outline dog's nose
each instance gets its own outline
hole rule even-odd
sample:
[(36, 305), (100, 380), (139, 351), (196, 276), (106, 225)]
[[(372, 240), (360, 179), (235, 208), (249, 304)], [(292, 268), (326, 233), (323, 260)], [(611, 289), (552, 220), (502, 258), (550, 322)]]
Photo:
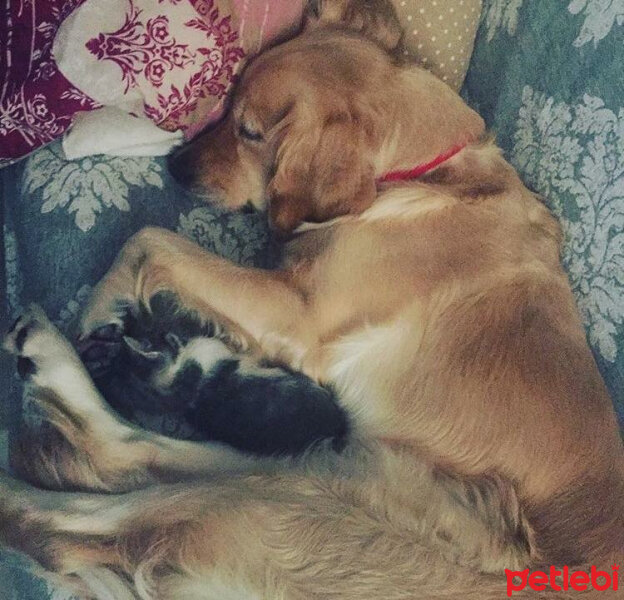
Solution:
[(182, 185), (189, 185), (193, 183), (195, 175), (194, 172), (194, 167), (187, 153), (183, 152), (177, 152), (179, 153), (170, 154), (167, 158), (167, 168), (175, 180)]

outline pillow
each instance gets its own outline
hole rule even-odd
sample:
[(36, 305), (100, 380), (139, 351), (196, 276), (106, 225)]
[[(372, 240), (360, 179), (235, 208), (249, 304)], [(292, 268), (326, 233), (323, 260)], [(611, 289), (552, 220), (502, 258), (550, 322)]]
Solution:
[(104, 106), (116, 106), (130, 113), (147, 117), (160, 127), (169, 131), (182, 130), (188, 139), (222, 114), (225, 97), (236, 74), (244, 63), (245, 58), (256, 53), (278, 37), (293, 34), (302, 21), (303, 0), (266, 0), (251, 2), (240, 0), (161, 0), (157, 3), (152, 0), (86, 0), (60, 27), (54, 43), (53, 51), (60, 70), (75, 86)]
[(85, 0), (33, 0), (26, 2), (19, 0), (7, 0), (0, 23), (0, 167), (8, 164), (37, 148), (57, 138), (70, 126), (72, 115), (81, 110), (91, 110), (99, 106), (95, 101), (74, 87), (59, 71), (52, 57), (52, 44), (59, 25), (72, 9)]
[(424, 67), (428, 69), (458, 92), (461, 87), (467, 71), (481, 14), (482, 0), (455, 0), (450, 2), (446, 0), (393, 0), (396, 9), (404, 31), (405, 54), (412, 57)]
[[(148, 120), (168, 131), (181, 130), (188, 139), (220, 115), (229, 87), (246, 59), (277, 39), (292, 34), (300, 25), (305, 0), (127, 0), (8, 0), (8, 19), (0, 19), (0, 72), (4, 73), (0, 88), (0, 164), (6, 164), (57, 138), (71, 125), (73, 117), (78, 111), (93, 111), (101, 106), (112, 107)], [(118, 126), (118, 142), (140, 144), (145, 141), (134, 131), (132, 121)], [(173, 136), (169, 142), (174, 143), (181, 136)]]

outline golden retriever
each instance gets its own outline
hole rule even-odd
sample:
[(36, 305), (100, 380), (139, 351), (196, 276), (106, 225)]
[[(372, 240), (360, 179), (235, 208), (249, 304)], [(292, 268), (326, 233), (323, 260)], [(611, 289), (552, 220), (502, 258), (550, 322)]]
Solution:
[[(0, 484), (0, 539), (71, 581), (88, 597), (172, 599), (490, 599), (507, 597), (505, 569), (544, 568), (548, 565), (602, 564), (621, 559), (624, 546), (624, 452), (611, 402), (588, 347), (569, 284), (559, 261), (560, 231), (554, 219), (484, 135), (484, 123), (453, 91), (424, 70), (397, 60), (394, 18), (384, 2), (324, 1), (304, 33), (254, 59), (242, 75), (228, 119), (173, 158), (173, 169), (191, 185), (221, 190), (224, 204), (234, 208), (250, 203), (267, 210), (272, 227), (286, 239), (283, 263), (277, 271), (243, 269), (170, 232), (150, 227), (130, 239), (92, 297), (81, 324), (84, 337), (109, 324), (123, 325), (124, 314), (165, 290), (175, 292), (181, 308), (218, 323), (228, 344), (332, 386), (352, 424), (347, 447), (341, 452), (317, 449), (298, 459), (259, 458), (220, 444), (176, 441), (137, 428), (121, 420), (100, 397), (74, 351), (35, 307), (28, 311), (11, 330), (4, 346), (17, 355), (32, 392), (66, 440), (50, 454), (32, 449), (20, 472), (38, 485), (65, 491), (44, 491), (3, 475)], [(513, 595), (541, 596), (528, 588)]]

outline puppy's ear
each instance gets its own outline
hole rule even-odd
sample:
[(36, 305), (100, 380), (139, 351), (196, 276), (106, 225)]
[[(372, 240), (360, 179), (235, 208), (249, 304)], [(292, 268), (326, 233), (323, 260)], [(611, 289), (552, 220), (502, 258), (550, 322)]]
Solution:
[(306, 29), (327, 26), (336, 26), (359, 32), (376, 42), (390, 52), (399, 52), (402, 47), (402, 39), (403, 31), (391, 0), (309, 0), (306, 15)]
[(376, 188), (371, 157), (364, 131), (358, 122), (347, 115), (330, 116), (324, 122), (313, 125), (308, 121), (295, 122), (286, 133), (277, 153), (274, 176), (268, 187), (269, 207), (269, 221), (275, 230), (284, 234), (291, 232), (303, 221), (324, 222), (339, 216), (360, 213), (371, 205), (376, 195)]

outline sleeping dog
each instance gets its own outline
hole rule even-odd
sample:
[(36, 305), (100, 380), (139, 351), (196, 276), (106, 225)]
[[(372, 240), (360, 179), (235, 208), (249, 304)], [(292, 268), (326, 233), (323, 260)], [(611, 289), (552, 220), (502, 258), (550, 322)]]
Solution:
[[(218, 324), (220, 341), (252, 360), (298, 372), (334, 391), (348, 425), (345, 447), (336, 451), (329, 443), (284, 457), (239, 450), (231, 444), (174, 440), (130, 425), (106, 405), (73, 349), (36, 308), (24, 314), (9, 335), (5, 346), (18, 356), (32, 392), (64, 439), (63, 444), (22, 465), (26, 478), (64, 491), (44, 491), (3, 475), (0, 485), (0, 537), (92, 596), (123, 598), (410, 599), (503, 598), (507, 587), (503, 570), (620, 560), (624, 546), (624, 452), (612, 406), (589, 349), (567, 279), (559, 263), (560, 232), (557, 223), (485, 136), (483, 121), (454, 93), (430, 74), (396, 59), (392, 16), (386, 3), (326, 0), (302, 35), (261, 55), (244, 71), (227, 120), (174, 158), (174, 168), (191, 187), (220, 189), (223, 203), (235, 209), (249, 202), (267, 212), (272, 228), (285, 240), (283, 263), (274, 272), (244, 268), (212, 255), (169, 231), (149, 228), (132, 237), (95, 291), (81, 320), (82, 340), (96, 340), (104, 327), (124, 332), (128, 316), (149, 309), (159, 292), (175, 293), (178, 311)], [(323, 430), (321, 438), (342, 437)]]

